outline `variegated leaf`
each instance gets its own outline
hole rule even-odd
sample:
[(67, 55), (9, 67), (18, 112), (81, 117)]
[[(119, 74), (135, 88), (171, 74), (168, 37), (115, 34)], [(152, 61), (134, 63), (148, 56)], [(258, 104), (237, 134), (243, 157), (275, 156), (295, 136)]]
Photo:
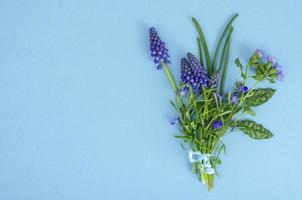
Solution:
[(255, 107), (260, 105), (268, 101), (274, 94), (276, 90), (271, 88), (261, 88), (259, 89), (255, 89), (250, 92), (250, 97), (247, 97), (246, 100), (246, 104), (252, 107)]
[(245, 120), (243, 121), (239, 121), (236, 126), (238, 128), (246, 134), (252, 138), (257, 139), (268, 139), (274, 136), (273, 135), (268, 129), (267, 129), (262, 126), (264, 125), (258, 124), (256, 122), (249, 120)]

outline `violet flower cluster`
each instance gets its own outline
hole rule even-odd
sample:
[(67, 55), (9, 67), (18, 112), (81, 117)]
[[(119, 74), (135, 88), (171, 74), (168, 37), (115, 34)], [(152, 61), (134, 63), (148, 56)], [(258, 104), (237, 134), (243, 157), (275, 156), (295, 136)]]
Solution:
[(165, 44), (160, 38), (155, 28), (153, 27), (152, 27), (148, 29), (150, 30), (149, 31), (150, 47), (151, 55), (155, 64), (158, 70), (159, 68), (160, 70), (162, 63), (168, 64), (166, 63), (170, 63), (169, 57), (168, 50), (165, 46)]
[(279, 64), (278, 63), (276, 58), (270, 55), (266, 55), (264, 51), (257, 49), (256, 52), (257, 56), (265, 62), (269, 62), (271, 63), (273, 68), (277, 70), (277, 75), (276, 80), (279, 81), (283, 81), (284, 75), (283, 70), (281, 65)]
[(200, 62), (191, 52), (187, 53), (187, 58), (182, 58), (181, 61), (181, 80), (183, 83), (191, 85), (195, 92), (197, 93), (201, 91), (201, 87), (204, 86), (204, 87), (208, 87), (210, 82), (206, 71), (204, 67), (202, 66), (201, 66)]

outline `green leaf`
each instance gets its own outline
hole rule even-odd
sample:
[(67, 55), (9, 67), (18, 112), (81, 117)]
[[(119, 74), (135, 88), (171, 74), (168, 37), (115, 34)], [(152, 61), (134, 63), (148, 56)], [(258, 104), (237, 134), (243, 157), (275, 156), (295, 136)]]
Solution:
[(241, 77), (244, 78), (245, 78), (245, 76), (243, 72), (243, 65), (241, 63), (239, 58), (236, 58), (235, 63), (240, 70), (241, 74)]
[(192, 20), (197, 31), (199, 35), (200, 41), (201, 39), (201, 44), (202, 44), (205, 56), (205, 58), (208, 70), (208, 74), (211, 75), (213, 71), (212, 67), (211, 66), (210, 54), (209, 53), (206, 41), (204, 34), (197, 20), (193, 17)]
[(229, 55), (230, 42), (232, 31), (233, 33), (233, 28), (234, 27), (230, 26), (228, 35), (224, 46), (223, 49), (219, 65), (219, 73), (223, 74), (222, 75), (221, 77), (220, 88), (220, 95), (223, 95), (224, 91), (224, 87), (226, 75), (227, 71)]
[(274, 94), (276, 90), (271, 88), (261, 88), (259, 89), (255, 89), (250, 92), (250, 96), (246, 98), (246, 103), (248, 106), (255, 107), (260, 105), (268, 101)]
[(256, 122), (249, 120), (243, 120), (245, 121), (241, 121), (237, 122), (237, 128), (238, 128), (250, 137), (254, 139), (268, 139), (274, 136), (273, 135), (268, 129), (267, 129), (262, 126), (264, 125), (258, 124)]
[(172, 106), (176, 111), (178, 114), (179, 112), (179, 110), (173, 101), (169, 100), (169, 101)]
[(199, 37), (197, 37), (197, 39), (199, 54), (200, 62), (201, 66), (204, 66), (203, 56), (202, 49), (202, 45), (201, 41)]
[(247, 113), (251, 115), (251, 116), (255, 116), (255, 112), (249, 107), (244, 107), (243, 112), (243, 114), (246, 114)]
[(178, 139), (183, 139), (184, 142), (188, 143), (192, 141), (192, 136), (184, 135), (175, 135), (174, 137)]
[(214, 70), (215, 66), (216, 58), (217, 58), (219, 50), (220, 50), (220, 47), (224, 38), (232, 23), (236, 18), (239, 14), (238, 13), (234, 15), (228, 23), (225, 28), (222, 34), (216, 47), (216, 48), (213, 60), (212, 67)]

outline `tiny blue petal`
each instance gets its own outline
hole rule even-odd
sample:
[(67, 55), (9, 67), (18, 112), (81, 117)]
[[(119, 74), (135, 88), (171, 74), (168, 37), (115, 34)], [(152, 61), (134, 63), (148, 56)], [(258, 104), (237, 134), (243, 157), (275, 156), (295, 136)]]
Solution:
[(180, 118), (178, 117), (176, 118), (169, 123), (172, 125), (174, 125), (179, 123), (180, 122)]

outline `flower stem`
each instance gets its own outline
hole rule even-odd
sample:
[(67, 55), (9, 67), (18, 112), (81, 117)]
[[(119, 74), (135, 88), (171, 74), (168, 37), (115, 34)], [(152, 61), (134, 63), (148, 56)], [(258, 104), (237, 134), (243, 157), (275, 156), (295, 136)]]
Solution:
[(174, 79), (168, 67), (165, 63), (162, 63), (162, 65), (166, 74), (173, 89), (176, 94), (178, 90)]
[(172, 87), (174, 92), (175, 92), (177, 99), (178, 103), (178, 105), (179, 103), (181, 110), (184, 106), (183, 102), (181, 98), (178, 94), (178, 89), (172, 74), (168, 67), (165, 63), (162, 63), (162, 65), (167, 76), (170, 83)]
[(214, 185), (214, 175), (213, 174), (209, 174), (208, 177), (208, 190), (210, 193), (213, 189), (213, 185), (214, 187), (213, 183)]

